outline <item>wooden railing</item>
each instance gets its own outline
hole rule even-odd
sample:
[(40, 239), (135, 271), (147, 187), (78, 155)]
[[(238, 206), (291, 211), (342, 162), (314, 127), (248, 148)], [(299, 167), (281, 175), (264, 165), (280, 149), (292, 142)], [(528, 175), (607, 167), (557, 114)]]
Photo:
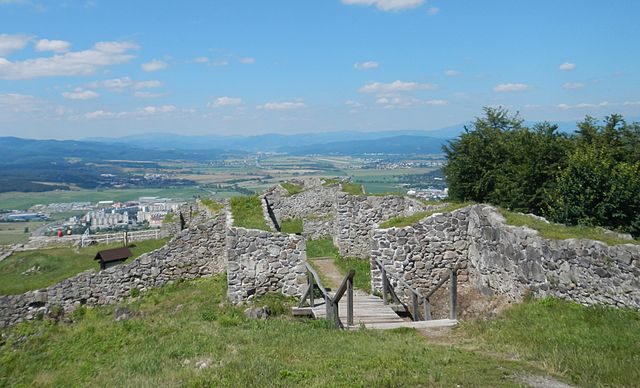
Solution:
[[(449, 290), (450, 292), (450, 303), (449, 319), (457, 319), (457, 267), (449, 270), (449, 276), (444, 278), (430, 291), (424, 296), (418, 291), (407, 283), (397, 274), (386, 270), (384, 266), (379, 261), (374, 259), (374, 264), (381, 270), (382, 286), (382, 297), (385, 304), (388, 304), (388, 295), (390, 295), (395, 302), (404, 306), (411, 315), (414, 321), (425, 320), (431, 320), (432, 316), (431, 311), (432, 307), (429, 298), (449, 280), (450, 284)], [(411, 309), (398, 297), (389, 280), (389, 276), (393, 278), (400, 284), (406, 288), (411, 294)], [(422, 320), (420, 316), (420, 301), (423, 306)]]
[(314, 290), (317, 289), (322, 293), (324, 299), (326, 310), (326, 318), (335, 328), (345, 328), (340, 319), (338, 305), (343, 296), (347, 293), (347, 326), (353, 326), (353, 279), (355, 275), (355, 269), (350, 270), (333, 296), (332, 297), (323, 285), (319, 276), (309, 263), (305, 263), (308, 273), (308, 285), (306, 293), (300, 299), (299, 307), (303, 307), (308, 297), (308, 303), (311, 308), (315, 307), (314, 294)]

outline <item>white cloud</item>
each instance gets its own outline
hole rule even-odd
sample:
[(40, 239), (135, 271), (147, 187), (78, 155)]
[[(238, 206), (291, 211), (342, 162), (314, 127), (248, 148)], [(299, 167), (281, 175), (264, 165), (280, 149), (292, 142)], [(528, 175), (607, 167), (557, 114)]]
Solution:
[(576, 68), (576, 64), (568, 62), (564, 62), (566, 63), (562, 63), (559, 67), (560, 70), (566, 71), (570, 71), (575, 69)]
[(496, 86), (493, 90), (496, 92), (508, 92), (525, 91), (529, 89), (529, 85), (521, 83), (508, 83), (504, 84), (500, 84)]
[(213, 62), (213, 66), (221, 67), (223, 66), (227, 66), (229, 64), (228, 61), (224, 60), (221, 60)]
[(254, 64), (256, 61), (256, 59), (251, 57), (245, 57), (240, 59), (240, 63), (245, 64)]
[(445, 75), (451, 77), (457, 76), (461, 74), (459, 71), (451, 69), (445, 71)]
[(174, 105), (164, 105), (162, 106), (149, 106), (139, 109), (139, 112), (148, 115), (175, 112), (176, 108)]
[(136, 90), (152, 88), (158, 88), (163, 86), (163, 82), (156, 80), (151, 80), (141, 81), (137, 82), (129, 77), (123, 77), (119, 78), (111, 79), (100, 81), (92, 82), (88, 84), (89, 87), (94, 88), (103, 88), (112, 91), (120, 92), (126, 89), (131, 89)]
[(152, 72), (164, 69), (168, 66), (167, 65), (164, 61), (154, 59), (152, 61), (142, 64), (141, 67), (145, 72)]
[(424, 100), (416, 98), (411, 97), (397, 96), (382, 96), (376, 99), (376, 103), (383, 106), (388, 109), (405, 108), (420, 106), (446, 106), (449, 102), (445, 100)]
[(564, 110), (571, 109), (581, 109), (596, 108), (600, 108), (607, 107), (611, 105), (613, 105), (606, 101), (602, 101), (602, 102), (596, 104), (594, 103), (580, 103), (575, 105), (571, 105), (563, 103), (562, 104), (558, 104), (557, 107)]
[(140, 98), (155, 98), (162, 97), (166, 95), (166, 93), (155, 93), (143, 91), (136, 91), (135, 93), (134, 91), (134, 96)]
[(209, 62), (209, 58), (207, 57), (198, 57), (193, 60), (197, 63), (205, 63)]
[(439, 13), (440, 9), (436, 7), (431, 7), (427, 10), (427, 14), (430, 15), (437, 15)]
[(134, 89), (158, 88), (163, 86), (163, 82), (156, 80), (146, 80), (148, 81), (144, 81), (136, 82), (133, 86)]
[(69, 51), (71, 44), (68, 42), (60, 40), (54, 40), (42, 39), (37, 41), (35, 47), (36, 50), (41, 52), (44, 51), (50, 51), (60, 53)]
[(218, 98), (213, 102), (208, 104), (209, 107), (215, 108), (233, 106), (238, 106), (243, 104), (243, 100), (241, 98), (237, 98), (224, 96)]
[(74, 100), (87, 100), (91, 99), (96, 98), (100, 95), (99, 94), (93, 91), (89, 90), (85, 90), (78, 88), (70, 92), (66, 92), (62, 93), (62, 96), (67, 99)]
[(135, 57), (128, 52), (139, 47), (133, 43), (129, 42), (98, 42), (91, 49), (75, 52), (69, 52), (49, 57), (44, 57), (14, 62), (0, 57), (0, 79), (30, 79), (42, 77), (69, 76), (77, 76), (93, 74), (99, 69), (107, 66), (126, 63)]
[(98, 111), (91, 112), (84, 114), (84, 117), (88, 119), (103, 119), (112, 118), (116, 116), (116, 114), (114, 113), (102, 110), (98, 110)]
[(0, 94), (0, 111), (25, 112), (33, 111), (41, 102), (40, 100), (35, 97), (31, 95), (18, 94), (14, 93), (10, 93), (8, 94)]
[(22, 50), (32, 39), (30, 36), (18, 34), (14, 35), (4, 34), (0, 34), (0, 56), (5, 56), (9, 54), (14, 51)]
[(433, 90), (437, 88), (435, 84), (426, 83), (406, 82), (398, 80), (390, 83), (382, 83), (376, 82), (367, 84), (358, 90), (361, 93), (369, 93), (388, 94), (400, 92), (404, 92), (420, 90)]
[(574, 82), (568, 82), (564, 84), (563, 83), (563, 88), (566, 89), (570, 90), (581, 89), (585, 87), (586, 86), (582, 83)]
[(300, 101), (296, 101), (294, 102), (268, 102), (263, 105), (259, 106), (258, 105), (258, 109), (273, 110), (292, 110), (304, 108), (306, 107), (305, 103)]
[(374, 6), (380, 10), (385, 11), (398, 11), (407, 9), (414, 8), (421, 6), (424, 2), (424, 0), (342, 0), (342, 3), (348, 5), (353, 5)]
[(374, 69), (379, 67), (379, 63), (374, 61), (365, 61), (367, 62), (363, 62), (354, 64), (354, 68), (358, 70), (365, 70)]
[(622, 104), (625, 106), (640, 106), (640, 101), (626, 101)]

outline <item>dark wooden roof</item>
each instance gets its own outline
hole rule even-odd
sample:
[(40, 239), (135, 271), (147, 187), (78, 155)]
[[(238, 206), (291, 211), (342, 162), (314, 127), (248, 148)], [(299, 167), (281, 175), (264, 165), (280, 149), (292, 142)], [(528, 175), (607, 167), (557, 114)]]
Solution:
[(95, 256), (94, 260), (99, 260), (102, 262), (108, 262), (124, 260), (132, 256), (130, 249), (126, 247), (117, 248), (99, 251)]

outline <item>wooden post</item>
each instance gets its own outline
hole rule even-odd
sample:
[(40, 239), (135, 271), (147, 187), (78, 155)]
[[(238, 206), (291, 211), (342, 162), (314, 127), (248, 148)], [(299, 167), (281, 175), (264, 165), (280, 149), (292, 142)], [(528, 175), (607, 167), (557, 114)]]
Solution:
[(413, 321), (418, 321), (419, 319), (418, 312), (419, 314), (418, 299), (418, 298), (416, 294), (412, 292), (412, 296), (413, 314), (412, 312), (413, 317)]
[(381, 266), (382, 285), (383, 293), (383, 301), (386, 306), (388, 303), (387, 297), (388, 289), (388, 281), (385, 269)]
[(347, 298), (347, 325), (349, 326), (353, 326), (353, 279), (349, 279), (348, 283)]
[(450, 271), (450, 309), (449, 318), (453, 320), (457, 319), (457, 271), (451, 270)]
[(331, 301), (332, 315), (334, 327), (339, 328), (340, 328), (340, 323), (339, 312), (338, 303), (333, 301)]
[(314, 308), (314, 279), (313, 275), (309, 272), (308, 273), (309, 293), (309, 301), (310, 307)]
[(333, 302), (332, 301), (329, 297), (325, 296), (325, 304), (326, 314), (326, 318), (329, 322), (333, 323), (333, 311), (332, 306), (331, 306)]
[(424, 304), (425, 316), (424, 315), (425, 320), (430, 320), (432, 319), (431, 314), (431, 305), (429, 299), (425, 298), (424, 300)]

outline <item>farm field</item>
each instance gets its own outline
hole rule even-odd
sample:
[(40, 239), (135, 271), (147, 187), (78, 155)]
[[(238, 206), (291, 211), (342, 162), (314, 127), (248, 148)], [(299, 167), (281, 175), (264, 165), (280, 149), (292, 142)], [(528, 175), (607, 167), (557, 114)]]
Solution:
[[(27, 242), (32, 231), (33, 231), (39, 227), (47, 224), (47, 222), (0, 222), (0, 245), (8, 245)], [(25, 234), (25, 228), (30, 230)]]

